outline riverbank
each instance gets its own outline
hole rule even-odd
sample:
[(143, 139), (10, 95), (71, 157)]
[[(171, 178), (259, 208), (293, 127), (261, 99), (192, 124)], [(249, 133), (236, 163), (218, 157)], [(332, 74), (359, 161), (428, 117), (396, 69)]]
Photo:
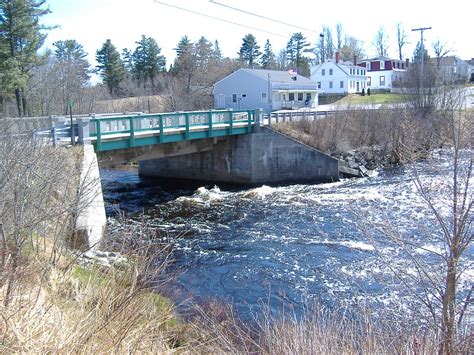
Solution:
[(325, 119), (313, 120), (305, 120), (289, 123), (279, 123), (271, 126), (276, 130), (343, 161), (350, 167), (356, 169), (361, 166), (368, 170), (389, 168), (427, 158), (434, 149), (443, 148), (448, 148), (452, 146), (452, 133), (459, 129), (462, 134), (468, 134), (474, 114), (474, 110), (456, 110), (449, 106), (444, 110), (434, 111), (424, 116), (416, 109), (406, 106), (395, 109), (387, 106), (376, 110), (356, 109), (336, 111), (333, 115)]

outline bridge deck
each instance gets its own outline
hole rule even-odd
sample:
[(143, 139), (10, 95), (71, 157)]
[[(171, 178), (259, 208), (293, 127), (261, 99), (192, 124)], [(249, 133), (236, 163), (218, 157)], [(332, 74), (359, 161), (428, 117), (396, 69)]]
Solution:
[(256, 111), (232, 111), (226, 110), (220, 111), (211, 111), (183, 112), (172, 113), (105, 117), (96, 117), (90, 120), (89, 127), (91, 141), (98, 152), (157, 144), (199, 139), (251, 133), (256, 121)]

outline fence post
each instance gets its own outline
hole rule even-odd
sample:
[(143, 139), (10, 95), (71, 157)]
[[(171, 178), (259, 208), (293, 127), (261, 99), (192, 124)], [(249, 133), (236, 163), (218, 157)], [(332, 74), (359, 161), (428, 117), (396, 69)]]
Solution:
[(90, 128), (89, 126), (90, 122), (90, 118), (88, 117), (81, 117), (83, 118), (78, 118), (76, 119), (78, 131), (78, 143), (83, 145), (86, 144), (90, 144)]
[(56, 127), (52, 127), (51, 132), (52, 136), (53, 146), (57, 146), (57, 139), (58, 141), (57, 133), (57, 129)]

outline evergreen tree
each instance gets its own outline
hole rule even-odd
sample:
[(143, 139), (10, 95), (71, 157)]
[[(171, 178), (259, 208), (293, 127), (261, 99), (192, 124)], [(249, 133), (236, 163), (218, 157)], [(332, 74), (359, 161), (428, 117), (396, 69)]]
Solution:
[(62, 97), (62, 104), (65, 110), (65, 114), (68, 114), (67, 106), (77, 100), (81, 100), (82, 89), (83, 89), (88, 85), (90, 77), (89, 63), (86, 59), (87, 55), (82, 46), (75, 40), (67, 40), (63, 41), (58, 41), (53, 44), (55, 48), (55, 55), (60, 74), (59, 81)]
[[(425, 63), (429, 61), (429, 57), (430, 58), (426, 49), (426, 47), (422, 46), (421, 42), (419, 41), (414, 51), (413, 58), (413, 62), (416, 63), (421, 63), (423, 56), (423, 62)], [(422, 47), (424, 52), (422, 57)]]
[(214, 50), (211, 42), (209, 42), (203, 35), (195, 45), (195, 48), (197, 64), (199, 67), (203, 67), (207, 65), (211, 60), (214, 55)]
[(248, 34), (242, 38), (243, 42), (239, 52), (239, 56), (240, 60), (244, 61), (249, 67), (253, 67), (254, 64), (257, 64), (257, 59), (262, 53), (259, 51), (260, 47), (257, 43), (255, 36)]
[(125, 71), (124, 64), (121, 58), (119, 53), (116, 48), (112, 43), (110, 39), (107, 39), (103, 45), (101, 49), (96, 52), (96, 59), (99, 64), (97, 67), (97, 69), (101, 76), (104, 82), (107, 86), (111, 95), (116, 94), (119, 88), (120, 83), (124, 79), (125, 75)]
[(130, 74), (133, 72), (133, 55), (132, 51), (126, 48), (125, 48), (122, 50), (121, 57), (124, 64), (124, 67), (127, 73)]
[(178, 43), (177, 47), (173, 49), (176, 51), (178, 60), (184, 53), (189, 53), (189, 50), (190, 52), (193, 46), (193, 45), (187, 36), (185, 34)]
[(31, 68), (40, 61), (37, 52), (44, 42), (46, 35), (41, 31), (50, 28), (40, 25), (39, 19), (43, 16), (51, 12), (43, 7), (45, 0), (0, 0), (0, 45), (3, 58), (0, 67), (1, 80), (6, 85), (2, 88), (8, 88), (14, 90), (18, 111), (18, 115), (21, 117), (27, 114), (27, 109), (26, 98), (24, 94), (24, 90)]
[(142, 39), (138, 42), (136, 42), (138, 45), (133, 54), (134, 71), (138, 79), (144, 81), (144, 83), (149, 79), (153, 88), (155, 88), (155, 79), (159, 72), (165, 71), (166, 59), (161, 53), (161, 49), (158, 45), (155, 39), (142, 35)]
[(219, 44), (217, 40), (215, 40), (214, 47), (214, 59), (217, 61), (221, 61), (223, 57), (222, 56), (222, 55)]
[(289, 62), (288, 64), (296, 68), (300, 68), (303, 62), (303, 53), (309, 45), (302, 33), (298, 32), (293, 34), (290, 39), (288, 43), (286, 48), (287, 58)]
[(272, 47), (268, 39), (267, 40), (265, 44), (263, 53), (261, 59), (261, 64), (264, 69), (272, 69), (276, 68), (276, 64), (277, 66), (275, 55), (272, 50)]

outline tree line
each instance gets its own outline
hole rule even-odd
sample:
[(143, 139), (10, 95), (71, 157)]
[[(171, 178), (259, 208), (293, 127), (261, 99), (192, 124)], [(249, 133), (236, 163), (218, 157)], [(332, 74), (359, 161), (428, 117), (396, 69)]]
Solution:
[[(114, 98), (160, 95), (163, 109), (175, 110), (208, 108), (212, 106), (212, 84), (239, 68), (244, 67), (282, 70), (293, 69), (304, 76), (310, 77), (310, 67), (334, 57), (336, 51), (340, 52), (341, 60), (366, 57), (363, 41), (345, 33), (342, 24), (335, 25), (335, 32), (330, 26), (323, 26), (320, 34), (314, 40), (314, 45), (300, 32), (292, 34), (285, 47), (275, 53), (268, 38), (261, 49), (254, 35), (250, 33), (244, 36), (236, 58), (223, 57), (217, 41), (212, 42), (203, 36), (193, 43), (186, 35), (176, 45), (176, 59), (167, 66), (167, 62), (156, 39), (144, 35), (136, 41), (136, 47), (131, 49), (125, 48), (120, 51), (108, 38), (95, 53), (97, 67), (92, 66), (82, 45), (74, 39), (67, 39), (55, 42), (52, 47), (39, 54), (50, 28), (40, 23), (41, 18), (50, 13), (45, 0), (0, 0), (0, 114), (26, 116), (92, 112), (96, 101)], [(389, 47), (389, 35), (382, 26), (377, 32), (372, 43), (378, 55), (387, 55)], [(396, 26), (397, 49), (401, 60), (407, 40), (406, 32), (400, 23)], [(450, 52), (446, 44), (438, 40), (432, 44), (438, 60)], [(103, 85), (91, 85), (92, 74), (99, 74)], [(419, 43), (413, 58), (419, 59), (421, 48)], [(5, 104), (15, 104), (15, 110), (5, 110)]]

